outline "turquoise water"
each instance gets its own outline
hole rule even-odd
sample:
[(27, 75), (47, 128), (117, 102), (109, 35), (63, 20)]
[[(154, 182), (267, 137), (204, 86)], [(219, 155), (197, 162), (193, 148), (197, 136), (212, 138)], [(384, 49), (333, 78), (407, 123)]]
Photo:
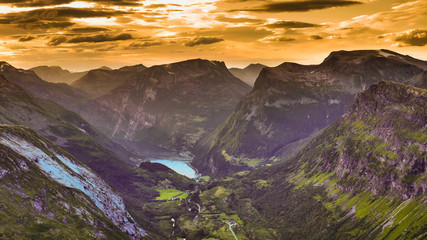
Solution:
[(150, 162), (153, 162), (160, 163), (172, 169), (178, 173), (186, 176), (190, 178), (194, 178), (196, 177), (196, 173), (194, 169), (192, 169), (185, 161), (181, 161), (163, 160), (150, 160)]

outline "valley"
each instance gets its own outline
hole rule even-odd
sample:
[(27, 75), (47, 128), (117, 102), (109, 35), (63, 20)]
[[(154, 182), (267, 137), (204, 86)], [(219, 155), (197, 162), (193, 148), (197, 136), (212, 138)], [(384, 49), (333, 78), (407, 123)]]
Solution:
[(79, 236), (88, 239), (379, 239), (426, 239), (427, 205), (427, 100), (426, 81), (427, 61), (383, 49), (332, 52), (320, 65), (305, 65), (286, 62), (275, 67), (253, 64), (243, 69), (228, 69), (224, 62), (195, 59), (147, 67), (141, 64), (114, 69), (102, 68), (74, 74), (59, 67), (46, 67), (24, 70), (5, 62), (0, 62), (0, 239), (71, 239)]

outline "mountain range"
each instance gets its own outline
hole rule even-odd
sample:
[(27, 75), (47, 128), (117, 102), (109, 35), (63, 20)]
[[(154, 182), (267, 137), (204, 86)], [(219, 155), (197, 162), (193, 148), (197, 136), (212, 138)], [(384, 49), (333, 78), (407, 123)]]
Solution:
[[(28, 70), (35, 72), (37, 76), (38, 76), (42, 79), (48, 82), (59, 83), (65, 83), (70, 84), (75, 81), (79, 79), (88, 73), (88, 71), (76, 72), (71, 72), (58, 66), (40, 66), (28, 69)], [(104, 66), (98, 69), (107, 70), (112, 70), (109, 68)]]
[[(358, 94), (346, 113), (335, 122), (324, 129), (293, 157), (278, 164), (250, 171), (245, 171), (211, 182), (203, 187), (193, 198), (198, 200), (205, 218), (196, 222), (198, 229), (205, 229), (196, 233), (199, 239), (223, 239), (219, 234), (221, 226), (218, 222), (222, 219), (231, 219), (239, 225), (233, 230), (239, 239), (422, 239), (426, 237), (425, 227), (427, 218), (426, 191), (426, 179), (427, 139), (426, 128), (427, 90), (392, 82), (379, 82)], [(215, 217), (217, 212), (221, 212), (227, 216)], [(279, 154), (278, 159), (288, 156)]]
[[(67, 239), (72, 238), (103, 239), (422, 239), (426, 237), (427, 91), (427, 62), (386, 50), (333, 51), (320, 65), (303, 65), (287, 62), (275, 67), (253, 64), (243, 69), (228, 69), (223, 62), (196, 59), (149, 67), (140, 64), (116, 69), (96, 69), (77, 74), (55, 67), (40, 67), (29, 70), (18, 69), (5, 62), (0, 63), (0, 239)], [(154, 158), (178, 157), (192, 159), (191, 166), (203, 175), (195, 179), (188, 178), (159, 163), (145, 161)]]
[(343, 115), (353, 101), (354, 97), (357, 93), (367, 89), (370, 85), (382, 81), (390, 81), (412, 83), (416, 86), (425, 86), (425, 79), (424, 75), (427, 68), (427, 62), (385, 50), (367, 50), (363, 51), (346, 51), (332, 52), (320, 65), (301, 65), (293, 63), (285, 63), (273, 68), (263, 68), (251, 92), (243, 97), (225, 123), (220, 126), (201, 149), (202, 154), (198, 155), (194, 162), (195, 166), (205, 173), (225, 173), (220, 169), (226, 169), (232, 172), (274, 162), (277, 155), (284, 151), (290, 157), (303, 145), (319, 131), (333, 122)]

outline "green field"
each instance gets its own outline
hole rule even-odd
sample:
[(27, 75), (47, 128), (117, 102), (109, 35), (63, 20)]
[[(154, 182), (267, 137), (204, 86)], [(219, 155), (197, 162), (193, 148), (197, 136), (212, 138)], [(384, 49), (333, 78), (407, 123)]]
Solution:
[(160, 194), (160, 196), (155, 199), (158, 200), (169, 200), (173, 197), (186, 198), (188, 195), (188, 193), (185, 193), (177, 189), (171, 188), (166, 189), (156, 188), (156, 192), (157, 190)]

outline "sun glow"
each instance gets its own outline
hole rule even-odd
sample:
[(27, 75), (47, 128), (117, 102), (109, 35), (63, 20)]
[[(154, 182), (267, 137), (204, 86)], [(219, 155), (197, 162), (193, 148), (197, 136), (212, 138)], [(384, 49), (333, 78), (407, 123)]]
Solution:
[(58, 7), (64, 7), (81, 8), (93, 8), (95, 5), (95, 3), (84, 2), (76, 1), (77, 2), (72, 2), (68, 4), (65, 4), (57, 6)]
[(88, 25), (108, 26), (110, 26), (121, 25), (116, 22), (117, 18), (116, 17), (112, 17), (110, 18), (90, 18), (78, 19), (76, 18), (72, 20), (75, 22), (82, 23)]
[(197, 4), (201, 4), (214, 3), (218, 1), (219, 0), (148, 0), (143, 2), (144, 4), (144, 5), (163, 4), (175, 4), (185, 6)]

